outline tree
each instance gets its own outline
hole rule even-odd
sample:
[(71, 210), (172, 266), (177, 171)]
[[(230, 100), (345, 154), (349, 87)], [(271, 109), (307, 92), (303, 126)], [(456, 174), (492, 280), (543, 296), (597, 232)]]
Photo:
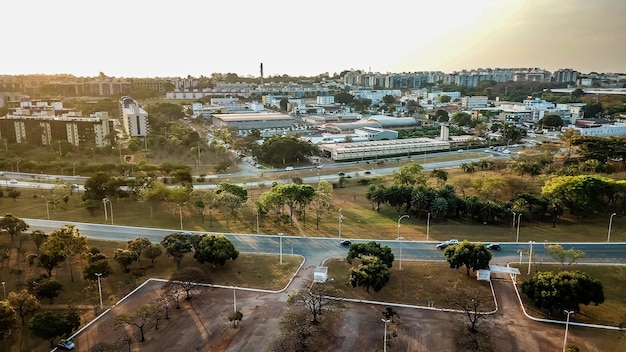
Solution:
[(115, 320), (117, 325), (122, 324), (134, 326), (139, 329), (140, 333), (140, 342), (145, 341), (144, 329), (147, 324), (151, 322), (153, 313), (151, 307), (148, 305), (142, 305), (130, 314), (120, 314), (116, 316)]
[(11, 243), (14, 239), (14, 236), (29, 228), (29, 225), (21, 219), (14, 216), (10, 213), (7, 213), (4, 217), (0, 219), (0, 229), (8, 232), (11, 236)]
[(61, 254), (50, 250), (43, 250), (38, 254), (32, 254), (27, 257), (27, 262), (31, 265), (36, 263), (38, 267), (44, 268), (47, 272), (47, 276), (52, 276), (52, 271), (65, 261), (65, 257)]
[(316, 223), (316, 230), (319, 229), (319, 225), (321, 221), (324, 214), (329, 212), (332, 205), (332, 200), (334, 195), (331, 182), (326, 181), (320, 181), (316, 190), (311, 204), (313, 208), (315, 213)]
[(162, 247), (158, 244), (150, 244), (152, 245), (144, 249), (144, 255), (147, 259), (151, 260), (151, 266), (154, 266), (154, 263), (155, 259), (162, 255)]
[(12, 198), (15, 203), (16, 198), (18, 198), (21, 194), (21, 192), (14, 189), (12, 189), (7, 192), (8, 197)]
[(447, 300), (453, 306), (462, 311), (467, 318), (470, 324), (469, 332), (476, 333), (477, 331), (477, 326), (480, 320), (484, 319), (488, 316), (479, 311), (484, 305), (483, 298), (483, 294), (477, 290), (473, 290), (462, 288), (453, 293)]
[(367, 243), (356, 243), (351, 245), (346, 258), (347, 262), (351, 264), (354, 258), (362, 259), (362, 257), (367, 256), (373, 256), (377, 257), (389, 268), (391, 268), (394, 260), (394, 255), (391, 250), (389, 246), (381, 247), (380, 243), (373, 241), (371, 241)]
[(29, 293), (25, 288), (20, 291), (14, 291), (9, 293), (7, 299), (10, 305), (14, 308), (16, 312), (20, 317), (23, 325), (25, 325), (25, 316), (31, 314), (35, 312), (40, 308), (40, 304), (36, 297)]
[(137, 261), (140, 261), (142, 252), (147, 248), (151, 246), (153, 244), (146, 238), (136, 238), (127, 242), (127, 249), (128, 249), (137, 253)]
[(386, 307), (385, 311), (382, 312), (383, 317), (387, 320), (391, 320), (392, 323), (393, 321), (394, 316), (398, 316), (397, 312), (391, 307)]
[(70, 271), (71, 282), (74, 281), (71, 261), (72, 263), (72, 257), (77, 254), (81, 254), (87, 251), (87, 238), (81, 235), (79, 229), (72, 225), (63, 225), (59, 230), (55, 230), (49, 233), (48, 239), (43, 246), (45, 251), (52, 253), (57, 253), (62, 255), (66, 258)]
[(557, 129), (563, 126), (563, 120), (559, 115), (549, 114), (550, 115), (546, 115), (541, 119), (538, 122), (540, 125), (550, 127), (553, 129)]
[(11, 305), (6, 301), (0, 301), (0, 341), (6, 340), (17, 328), (17, 314)]
[(379, 257), (366, 255), (361, 257), (361, 263), (356, 266), (349, 269), (349, 275), (350, 275), (348, 283), (353, 287), (361, 286), (365, 288), (368, 294), (371, 286), (377, 293), (388, 283), (390, 276), (389, 268)]
[(597, 305), (604, 302), (604, 297), (603, 286), (599, 281), (588, 276), (584, 273), (577, 271), (562, 271), (557, 273), (553, 272), (540, 272), (521, 284), (522, 292), (531, 299), (537, 308), (547, 310), (551, 313), (559, 313), (565, 310), (571, 310), (578, 311), (580, 304), (588, 305), (593, 302)]
[(471, 120), (471, 115), (467, 113), (459, 111), (458, 111), (454, 113), (453, 113), (450, 120), (451, 122), (460, 126), (470, 126), (472, 119)]
[(382, 97), (382, 102), (386, 105), (390, 105), (395, 103), (396, 101), (395, 97), (392, 95), (386, 95)]
[(194, 252), (194, 257), (198, 262), (203, 263), (208, 262), (214, 266), (218, 264), (223, 266), (228, 259), (236, 260), (239, 254), (239, 252), (233, 244), (223, 235), (204, 235), (202, 238)]
[(168, 235), (161, 241), (161, 245), (165, 248), (166, 254), (173, 257), (179, 270), (180, 264), (184, 255), (192, 251), (192, 245), (188, 237), (190, 237), (180, 233), (174, 233), (169, 235)]
[(321, 283), (305, 284), (304, 286), (310, 288), (307, 290), (301, 290), (289, 295), (288, 301), (290, 304), (303, 306), (308, 309), (311, 314), (312, 319), (311, 324), (319, 324), (318, 317), (326, 310), (333, 310), (336, 306), (337, 301), (329, 297), (337, 297), (338, 291), (329, 285)]
[(400, 167), (397, 171), (393, 170), (393, 176), (394, 184), (399, 185), (410, 185), (414, 186), (426, 184), (426, 177), (423, 173), (423, 168), (419, 163), (411, 162), (413, 163), (406, 164)]
[(447, 95), (443, 95), (439, 96), (439, 101), (442, 103), (447, 103), (451, 101), (451, 97)]
[(136, 252), (131, 250), (125, 249), (117, 249), (114, 254), (114, 260), (122, 267), (124, 272), (127, 272), (127, 268), (132, 262), (136, 261), (138, 256)]
[(197, 267), (187, 267), (177, 271), (171, 275), (170, 279), (168, 282), (168, 286), (172, 287), (174, 286), (178, 286), (184, 290), (186, 295), (186, 300), (192, 299), (191, 290), (195, 288), (198, 282), (211, 282), (206, 272)]
[(30, 320), (30, 331), (36, 336), (46, 340), (50, 343), (50, 347), (52, 347), (56, 338), (60, 336), (65, 336), (70, 334), (80, 326), (80, 316), (75, 309), (70, 308), (64, 311), (47, 311), (36, 313)]
[(35, 230), (31, 232), (31, 238), (35, 244), (37, 248), (38, 252), (43, 243), (47, 240), (48, 235), (44, 232), (40, 230)]
[(345, 92), (340, 92), (342, 93), (335, 94), (334, 97), (335, 103), (348, 105), (351, 104), (354, 100), (354, 96), (350, 94)]
[(109, 276), (113, 271), (109, 261), (108, 257), (102, 253), (97, 254), (89, 258), (88, 262), (85, 266), (83, 271), (84, 279), (88, 280), (93, 281), (97, 280), (96, 272), (98, 274), (103, 278)]
[(481, 269), (487, 268), (492, 257), (491, 252), (481, 243), (475, 244), (465, 240), (457, 245), (453, 245), (445, 248), (444, 253), (451, 268), (457, 269), (463, 266), (466, 268), (467, 275), (468, 277), (470, 268), (474, 271)]
[(36, 281), (34, 286), (35, 294), (38, 299), (42, 299), (45, 298), (49, 299), (51, 305), (53, 303), (53, 299), (59, 295), (63, 287), (63, 285), (59, 282), (50, 278), (46, 278)]
[(229, 321), (233, 322), (233, 327), (236, 327), (239, 321), (240, 322), (243, 318), (243, 314), (239, 311), (235, 311), (237, 312), (233, 312), (229, 317)]
[(565, 250), (561, 245), (557, 244), (547, 245), (546, 244), (545, 249), (552, 258), (557, 261), (563, 265), (567, 259), (568, 266), (572, 264), (576, 261), (580, 259), (585, 257), (585, 252), (580, 250), (576, 250), (572, 248)]

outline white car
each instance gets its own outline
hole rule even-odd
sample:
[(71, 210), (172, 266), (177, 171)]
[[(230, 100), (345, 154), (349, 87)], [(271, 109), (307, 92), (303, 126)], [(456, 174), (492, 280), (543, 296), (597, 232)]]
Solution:
[(10, 181), (9, 179), (9, 183), (13, 184), (17, 184), (19, 182), (15, 179), (11, 179)]

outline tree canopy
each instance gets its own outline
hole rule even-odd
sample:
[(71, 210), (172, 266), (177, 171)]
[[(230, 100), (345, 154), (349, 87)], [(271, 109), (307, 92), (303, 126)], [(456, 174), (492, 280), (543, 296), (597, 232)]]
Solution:
[(363, 286), (369, 294), (371, 287), (376, 292), (380, 291), (386, 284), (389, 281), (390, 275), (389, 267), (378, 257), (374, 256), (365, 255), (361, 257), (361, 262), (355, 267), (351, 267), (349, 270), (349, 283), (352, 287)]
[(578, 311), (580, 304), (588, 305), (593, 302), (597, 305), (604, 302), (604, 297), (603, 286), (599, 281), (588, 276), (584, 273), (577, 271), (562, 271), (557, 273), (553, 272), (540, 272), (521, 284), (522, 292), (531, 299), (537, 308), (545, 309), (552, 313), (558, 313), (564, 310), (573, 310)]
[(194, 257), (198, 262), (203, 263), (207, 262), (213, 265), (224, 265), (228, 259), (236, 260), (239, 254), (239, 252), (229, 239), (222, 235), (204, 235), (198, 244), (194, 252)]
[(358, 243), (350, 245), (350, 247), (346, 259), (348, 263), (352, 263), (353, 259), (357, 258), (361, 259), (365, 256), (374, 256), (379, 258), (383, 264), (384, 264), (389, 268), (391, 268), (394, 260), (394, 255), (392, 252), (390, 247), (386, 246), (382, 247), (379, 242), (371, 241), (366, 243)]
[(10, 212), (0, 219), (0, 229), (7, 231), (11, 236), (11, 240), (13, 242), (14, 236), (29, 228), (29, 226), (26, 222), (21, 219), (13, 216)]
[(470, 269), (474, 271), (481, 269), (487, 268), (492, 257), (491, 252), (481, 243), (472, 243), (466, 240), (456, 245), (450, 246), (444, 249), (444, 253), (451, 268), (457, 269), (461, 267), (465, 266), (468, 277)]
[(47, 311), (36, 313), (30, 320), (30, 328), (32, 333), (36, 336), (49, 341), (51, 347), (53, 346), (56, 338), (60, 336), (65, 336), (70, 334), (80, 326), (80, 316), (75, 309), (68, 309), (64, 311)]

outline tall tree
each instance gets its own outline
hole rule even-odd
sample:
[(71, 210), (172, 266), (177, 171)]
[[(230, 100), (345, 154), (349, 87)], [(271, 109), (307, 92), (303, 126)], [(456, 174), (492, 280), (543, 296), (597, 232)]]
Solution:
[(40, 308), (40, 304), (36, 297), (28, 292), (25, 288), (20, 291), (14, 291), (9, 293), (7, 299), (9, 303), (15, 310), (20, 317), (23, 325), (25, 325), (25, 316), (29, 315), (35, 312)]
[(176, 263), (178, 270), (180, 267), (180, 263), (185, 254), (191, 252), (193, 248), (189, 238), (185, 235), (181, 233), (174, 233), (164, 237), (164, 238), (161, 242), (161, 244), (165, 249), (167, 255), (173, 257)]
[(147, 324), (152, 321), (152, 310), (150, 306), (146, 304), (139, 307), (136, 310), (129, 314), (120, 314), (115, 317), (115, 322), (119, 325), (121, 324), (135, 326), (140, 332), (140, 342), (145, 341), (144, 329)]
[(373, 288), (375, 292), (379, 291), (388, 283), (390, 276), (389, 268), (379, 257), (366, 255), (361, 257), (361, 262), (355, 267), (351, 267), (349, 270), (349, 279), (348, 283), (353, 287), (361, 286), (365, 288), (368, 294), (370, 287)]
[(122, 268), (124, 272), (127, 272), (127, 268), (132, 262), (136, 261), (138, 256), (136, 252), (131, 250), (125, 249), (117, 249), (114, 253), (114, 259)]
[(207, 273), (201, 269), (197, 267), (186, 267), (175, 272), (171, 275), (170, 279), (167, 284), (169, 290), (173, 287), (179, 287), (185, 292), (186, 296), (186, 301), (192, 298), (191, 290), (197, 286), (197, 283), (207, 283), (211, 281)]
[(444, 254), (451, 268), (457, 269), (461, 267), (465, 266), (468, 277), (470, 269), (474, 271), (481, 269), (487, 268), (492, 257), (491, 252), (481, 243), (472, 243), (466, 240), (456, 245), (450, 246), (444, 249)]
[(319, 229), (319, 225), (322, 219), (323, 215), (329, 212), (332, 205), (333, 195), (334, 197), (332, 186), (328, 181), (320, 181), (317, 189), (312, 200), (312, 206), (314, 210), (315, 214), (316, 222), (316, 229)]
[(72, 225), (64, 225), (58, 230), (50, 231), (47, 241), (43, 245), (45, 251), (51, 253), (58, 253), (62, 255), (66, 258), (70, 271), (71, 282), (74, 282), (72, 267), (72, 260), (73, 256), (87, 252), (87, 238), (81, 235), (79, 229)]
[(154, 266), (154, 263), (155, 259), (162, 255), (163, 251), (162, 252), (162, 247), (158, 244), (152, 244), (152, 245), (144, 250), (144, 256), (151, 261), (151, 266)]
[(17, 328), (17, 314), (11, 305), (6, 301), (0, 301), (0, 341), (6, 340)]
[(65, 336), (70, 334), (80, 326), (80, 316), (75, 309), (68, 309), (64, 311), (47, 311), (36, 313), (30, 320), (30, 331), (36, 336), (46, 340), (50, 343), (50, 347), (52, 347), (56, 338), (60, 336)]
[(410, 185), (414, 186), (426, 184), (426, 177), (423, 173), (423, 167), (419, 164), (415, 162), (411, 162), (413, 163), (406, 164), (400, 167), (397, 171), (393, 170), (393, 180), (396, 185)]
[(311, 314), (311, 324), (319, 324), (318, 317), (326, 310), (331, 310), (336, 307), (337, 301), (329, 297), (337, 297), (338, 291), (328, 284), (320, 283), (313, 283), (304, 286), (308, 287), (308, 289), (295, 292), (289, 295), (288, 302), (294, 305), (300, 305), (308, 309)]
[(4, 217), (0, 219), (0, 229), (7, 231), (11, 236), (11, 242), (13, 242), (15, 236), (29, 228), (29, 226), (26, 222), (21, 219), (14, 216), (10, 213), (7, 213)]
[(229, 239), (222, 235), (204, 235), (194, 251), (194, 257), (198, 262), (203, 263), (208, 262), (214, 266), (218, 264), (223, 266), (228, 259), (236, 260), (239, 254), (239, 252)]
[(140, 261), (142, 252), (147, 248), (151, 246), (153, 244), (146, 238), (136, 238), (127, 242), (127, 249), (128, 249), (137, 253), (137, 261)]
[(392, 252), (390, 247), (386, 246), (382, 247), (380, 243), (373, 241), (365, 243), (356, 243), (351, 245), (348, 252), (346, 259), (348, 263), (352, 263), (353, 259), (357, 258), (361, 259), (365, 256), (374, 256), (379, 258), (388, 268), (392, 267), (394, 259), (394, 255)]

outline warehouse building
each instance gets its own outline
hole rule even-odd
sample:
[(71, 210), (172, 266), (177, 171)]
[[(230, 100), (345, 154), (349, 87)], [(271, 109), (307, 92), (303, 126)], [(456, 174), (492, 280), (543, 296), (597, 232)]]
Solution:
[(426, 138), (412, 138), (410, 139), (373, 141), (331, 144), (324, 144), (320, 146), (323, 154), (335, 161), (363, 160), (381, 158), (396, 156), (404, 156), (419, 155), (429, 152), (450, 151), (450, 142)]

